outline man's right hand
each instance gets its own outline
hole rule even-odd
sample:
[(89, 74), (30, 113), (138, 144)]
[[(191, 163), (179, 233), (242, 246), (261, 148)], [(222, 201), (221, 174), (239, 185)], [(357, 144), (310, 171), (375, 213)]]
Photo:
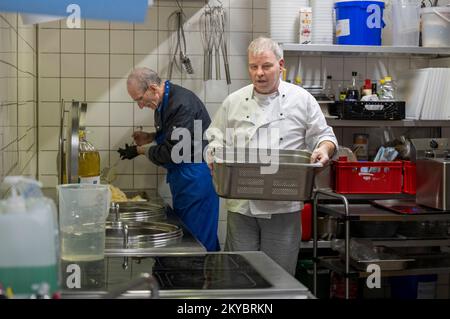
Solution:
[(155, 133), (151, 133), (140, 131), (135, 131), (134, 133), (133, 131), (132, 138), (133, 138), (136, 145), (140, 146), (151, 143), (155, 138)]

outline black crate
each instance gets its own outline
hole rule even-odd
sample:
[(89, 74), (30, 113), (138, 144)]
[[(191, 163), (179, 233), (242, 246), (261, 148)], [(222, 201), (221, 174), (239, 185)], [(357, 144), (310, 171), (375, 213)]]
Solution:
[(401, 101), (365, 101), (349, 102), (343, 101), (345, 102), (337, 102), (330, 108), (330, 114), (339, 116), (341, 119), (350, 120), (400, 120), (405, 119), (405, 102)]

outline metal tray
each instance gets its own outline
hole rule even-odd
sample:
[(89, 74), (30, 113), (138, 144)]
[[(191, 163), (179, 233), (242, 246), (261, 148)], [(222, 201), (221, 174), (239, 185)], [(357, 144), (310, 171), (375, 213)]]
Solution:
[[(287, 201), (309, 200), (311, 197), (314, 183), (315, 169), (322, 166), (319, 164), (310, 164), (310, 159), (311, 153), (306, 151), (284, 150), (279, 150), (279, 155), (276, 161), (271, 162), (278, 164), (278, 170), (272, 174), (263, 174), (261, 168), (268, 167), (272, 164), (263, 163), (258, 160), (253, 162), (249, 159), (258, 159), (257, 150), (248, 149), (244, 150), (240, 149), (235, 149), (232, 151), (228, 150), (222, 153), (222, 157), (215, 154), (213, 165), (213, 180), (216, 191), (219, 196), (224, 198)], [(235, 154), (244, 154), (241, 159)]]
[(368, 266), (372, 264), (376, 264), (380, 267), (381, 271), (386, 271), (401, 270), (406, 268), (409, 263), (416, 260), (412, 258), (405, 258), (398, 255), (395, 250), (382, 246), (375, 246), (374, 249), (378, 255), (380, 259), (364, 260), (356, 260), (350, 257), (350, 264), (355, 268), (359, 270), (366, 271)]
[(126, 202), (118, 203), (114, 204), (119, 206), (117, 217), (115, 209), (111, 209), (109, 214), (107, 220), (114, 221), (162, 221), (167, 218), (166, 213), (166, 205), (158, 203), (151, 201), (153, 202)]
[(162, 247), (174, 242), (178, 242), (183, 237), (183, 231), (179, 226), (166, 223), (154, 222), (106, 222), (106, 235), (105, 244), (106, 248), (139, 248)]

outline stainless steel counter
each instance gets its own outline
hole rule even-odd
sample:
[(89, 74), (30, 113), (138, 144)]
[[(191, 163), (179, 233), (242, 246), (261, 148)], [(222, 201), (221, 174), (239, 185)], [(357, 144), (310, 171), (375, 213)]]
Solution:
[(133, 256), (137, 255), (144, 256), (164, 256), (176, 254), (179, 255), (197, 253), (202, 253), (207, 252), (205, 248), (191, 233), (177, 216), (170, 210), (168, 210), (166, 223), (176, 225), (182, 228), (183, 234), (182, 238), (175, 242), (159, 247), (144, 248), (132, 249), (133, 248), (125, 249), (105, 249), (105, 256)]
[[(278, 298), (301, 299), (314, 298), (307, 288), (269, 258), (263, 252), (248, 252), (230, 253), (218, 252), (216, 253), (194, 254), (186, 254), (172, 255), (175, 259), (160, 261), (156, 258), (141, 257), (131, 257), (128, 269), (122, 267), (123, 258), (115, 257), (109, 257), (105, 259), (104, 276), (105, 283), (96, 291), (69, 289), (63, 291), (63, 298), (103, 298), (108, 291), (114, 290), (136, 278), (143, 272), (153, 273), (160, 283), (161, 289), (159, 293), (160, 298)], [(150, 294), (149, 288), (145, 284), (124, 293), (121, 298), (148, 298)], [(241, 261), (230, 266), (230, 258)], [(183, 268), (183, 264), (192, 265), (191, 270)], [(193, 257), (198, 262), (193, 262), (189, 257)], [(222, 261), (211, 263), (211, 259)]]

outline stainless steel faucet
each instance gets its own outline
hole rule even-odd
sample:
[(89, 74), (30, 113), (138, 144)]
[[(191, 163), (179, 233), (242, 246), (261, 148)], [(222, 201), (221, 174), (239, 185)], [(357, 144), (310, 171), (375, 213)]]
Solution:
[(129, 290), (131, 290), (140, 286), (145, 283), (147, 283), (151, 293), (149, 297), (152, 299), (159, 299), (159, 285), (157, 280), (151, 274), (147, 273), (142, 273), (139, 278), (134, 279), (130, 281), (130, 282), (123, 286), (113, 290), (107, 293), (103, 298), (108, 299), (113, 299), (118, 298)]

